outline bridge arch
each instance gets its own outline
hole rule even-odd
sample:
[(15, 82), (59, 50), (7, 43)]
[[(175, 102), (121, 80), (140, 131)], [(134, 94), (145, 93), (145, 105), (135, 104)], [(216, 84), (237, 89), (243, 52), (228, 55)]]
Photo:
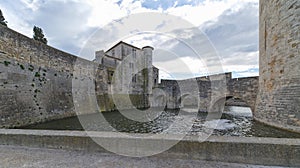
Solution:
[(154, 107), (165, 107), (167, 105), (166, 100), (167, 102), (166, 97), (165, 95), (159, 95), (155, 97), (154, 100)]
[(193, 95), (189, 94), (185, 94), (179, 97), (177, 102), (179, 102), (180, 106), (180, 107), (189, 106), (194, 106), (194, 107), (199, 105), (199, 98)]
[(167, 104), (167, 98), (165, 94), (153, 94), (155, 95), (151, 95), (150, 98), (151, 107), (162, 107), (166, 108)]
[[(223, 112), (226, 105), (231, 106), (236, 106), (249, 107), (251, 110), (252, 114), (254, 113), (255, 103), (254, 105), (249, 101), (243, 99), (243, 98), (231, 95), (229, 95), (225, 97), (221, 97), (214, 100), (217, 100), (213, 102), (209, 109), (209, 112)], [(231, 100), (232, 101), (228, 103), (229, 100)]]

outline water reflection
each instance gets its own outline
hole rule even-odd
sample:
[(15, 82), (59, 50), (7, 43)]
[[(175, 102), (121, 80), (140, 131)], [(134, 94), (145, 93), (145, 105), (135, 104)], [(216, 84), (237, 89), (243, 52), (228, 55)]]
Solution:
[[(249, 107), (242, 107), (230, 106), (225, 108), (224, 112), (222, 115), (221, 119), (217, 119), (207, 120), (207, 113), (198, 113), (197, 116), (193, 118), (188, 114), (178, 116), (178, 110), (173, 110), (163, 111), (159, 117), (152, 121), (148, 122), (139, 122), (128, 119), (116, 111), (114, 112), (108, 112), (102, 113), (106, 121), (98, 114), (94, 114), (81, 116), (81, 119), (86, 123), (85, 130), (108, 131), (115, 131), (135, 133), (160, 133), (169, 128), (171, 124), (173, 124), (172, 129), (168, 130), (168, 133), (176, 134), (185, 133), (182, 127), (189, 124), (183, 122), (191, 122), (192, 118), (193, 126), (189, 132), (190, 135), (199, 135), (204, 132), (208, 133), (210, 129), (214, 129), (213, 135), (225, 136), (258, 137), (296, 138), (300, 138), (300, 134), (285, 131), (271, 127), (255, 121), (252, 118), (252, 113)], [(63, 130), (83, 130), (83, 129), (77, 117), (70, 117), (72, 118), (63, 119), (25, 127), (29, 129), (40, 129)], [(109, 122), (111, 126), (107, 127), (103, 127), (103, 122)], [(174, 124), (174, 120), (183, 121), (179, 124)]]

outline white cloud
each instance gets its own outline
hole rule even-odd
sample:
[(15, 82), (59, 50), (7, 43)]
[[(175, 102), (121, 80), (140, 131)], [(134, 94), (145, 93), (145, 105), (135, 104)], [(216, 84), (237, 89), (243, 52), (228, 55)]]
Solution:
[[(8, 27), (10, 27), (15, 30), (23, 34), (31, 37), (32, 35), (32, 28), (30, 28), (30, 24), (28, 20), (28, 17), (31, 17), (26, 15), (28, 15), (28, 11), (24, 8), (22, 3), (17, 3), (17, 5), (11, 1), (7, 1), (6, 3), (0, 2), (0, 8), (2, 11), (5, 18), (8, 23)], [(28, 16), (27, 17), (23, 17), (26, 16)]]
[(232, 76), (233, 76), (233, 78), (249, 77), (258, 76), (259, 74), (258, 70), (254, 71), (249, 70), (245, 71), (239, 72), (234, 72)]
[[(120, 18), (125, 17), (131, 14), (146, 12), (155, 12), (171, 14), (186, 20), (193, 25), (198, 26), (206, 33), (215, 46), (223, 61), (224, 70), (233, 71), (243, 71), (258, 67), (258, 5), (258, 0), (199, 0), (195, 1), (179, 0), (176, 3), (172, 1), (158, 1), (152, 4), (147, 1), (125, 0), (121, 1), (117, 0), (54, 0), (50, 1), (40, 0), (21, 0), (19, 1), (1, 1), (0, 6), (8, 23), (9, 27), (30, 37), (32, 36), (32, 27), (35, 25), (42, 27), (49, 41), (49, 44), (55, 47), (77, 55), (89, 36), (98, 30), (97, 34), (100, 39), (94, 45), (92, 49), (97, 50), (106, 49), (119, 39), (117, 37), (126, 37), (127, 41), (139, 47), (146, 45), (152, 45), (158, 48), (160, 47), (174, 53), (181, 58), (176, 58), (172, 60), (165, 58), (166, 63), (171, 61), (174, 66), (176, 61), (187, 64), (196, 74), (200, 72), (199, 63), (194, 62), (195, 56), (182, 45), (171, 39), (156, 35), (133, 36), (129, 37), (124, 36), (126, 31), (120, 30), (116, 27), (109, 30), (102, 28), (113, 21), (119, 21), (115, 23), (130, 25), (127, 30), (130, 30), (138, 32), (141, 26), (151, 26), (156, 27), (157, 31), (166, 30), (180, 34), (182, 39), (193, 45), (198, 45), (200, 50), (206, 50), (200, 46), (202, 42), (198, 34), (193, 34), (193, 31), (187, 32), (189, 29), (173, 31), (177, 28), (185, 24), (177, 22), (177, 20), (165, 20), (161, 22), (157, 22), (153, 19), (145, 17), (136, 22), (124, 19), (120, 21)], [(93, 59), (93, 51), (82, 54), (82, 58)], [(173, 72), (184, 73), (182, 70), (178, 71), (173, 65)], [(157, 59), (156, 65), (162, 64), (161, 59)], [(212, 59), (207, 57), (205, 61)]]
[[(179, 79), (183, 79), (200, 76), (205, 76), (209, 74), (208, 70), (204, 63), (203, 64), (203, 60), (195, 58), (189, 57), (177, 57), (174, 55), (172, 60), (165, 61), (159, 62), (155, 62), (154, 65), (160, 69), (162, 69), (166, 75), (166, 73), (170, 76), (164, 75), (168, 77)], [(163, 52), (161, 53), (165, 53), (167, 52)]]
[(122, 17), (126, 16), (127, 14), (126, 10), (121, 10), (120, 6), (117, 3), (117, 1), (113, 1), (97, 0), (86, 0), (87, 4), (91, 7), (91, 14), (88, 18), (88, 22), (86, 26), (91, 27), (101, 27), (109, 23), (114, 20), (119, 19)]
[(186, 5), (178, 7), (172, 7), (166, 10), (167, 13), (177, 16), (181, 17), (185, 19), (195, 25), (200, 25), (207, 21), (215, 20), (218, 16), (219, 16), (225, 11), (229, 9), (235, 10), (247, 3), (252, 2), (256, 3), (259, 1), (257, 0), (204, 0), (203, 2), (196, 5)]
[(21, 1), (25, 6), (25, 8), (29, 8), (30, 10), (34, 11), (38, 10), (41, 5), (43, 2), (44, 1), (34, 0), (21, 0)]

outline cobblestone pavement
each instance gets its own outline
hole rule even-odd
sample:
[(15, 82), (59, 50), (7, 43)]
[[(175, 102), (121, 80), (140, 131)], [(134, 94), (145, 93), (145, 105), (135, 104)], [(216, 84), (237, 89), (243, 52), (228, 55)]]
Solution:
[(66, 167), (77, 168), (95, 167), (106, 168), (150, 168), (154, 167), (165, 168), (197, 168), (201, 167), (210, 168), (219, 168), (223, 167), (234, 168), (266, 168), (270, 166), (251, 165), (231, 163), (216, 162), (195, 160), (170, 159), (154, 157), (134, 158), (109, 154), (81, 151), (62, 150), (52, 149), (45, 149), (21, 147), (9, 146), (0, 146), (0, 168), (50, 168), (57, 167), (62, 168)]

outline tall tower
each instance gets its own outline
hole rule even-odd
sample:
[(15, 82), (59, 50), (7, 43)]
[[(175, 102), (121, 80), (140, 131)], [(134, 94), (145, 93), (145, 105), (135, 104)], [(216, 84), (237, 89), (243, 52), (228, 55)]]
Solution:
[(260, 46), (259, 50), (260, 54), (259, 61), (260, 66), (259, 89), (254, 117), (258, 120), (273, 126), (300, 132), (300, 23), (300, 0), (260, 0), (260, 40), (259, 38)]
[(152, 61), (152, 56), (154, 48), (150, 46), (146, 46), (142, 48), (143, 55), (144, 59), (144, 67), (148, 68), (143, 70), (143, 75), (145, 78), (145, 87), (146, 94), (151, 94), (152, 92), (153, 82), (153, 78)]

